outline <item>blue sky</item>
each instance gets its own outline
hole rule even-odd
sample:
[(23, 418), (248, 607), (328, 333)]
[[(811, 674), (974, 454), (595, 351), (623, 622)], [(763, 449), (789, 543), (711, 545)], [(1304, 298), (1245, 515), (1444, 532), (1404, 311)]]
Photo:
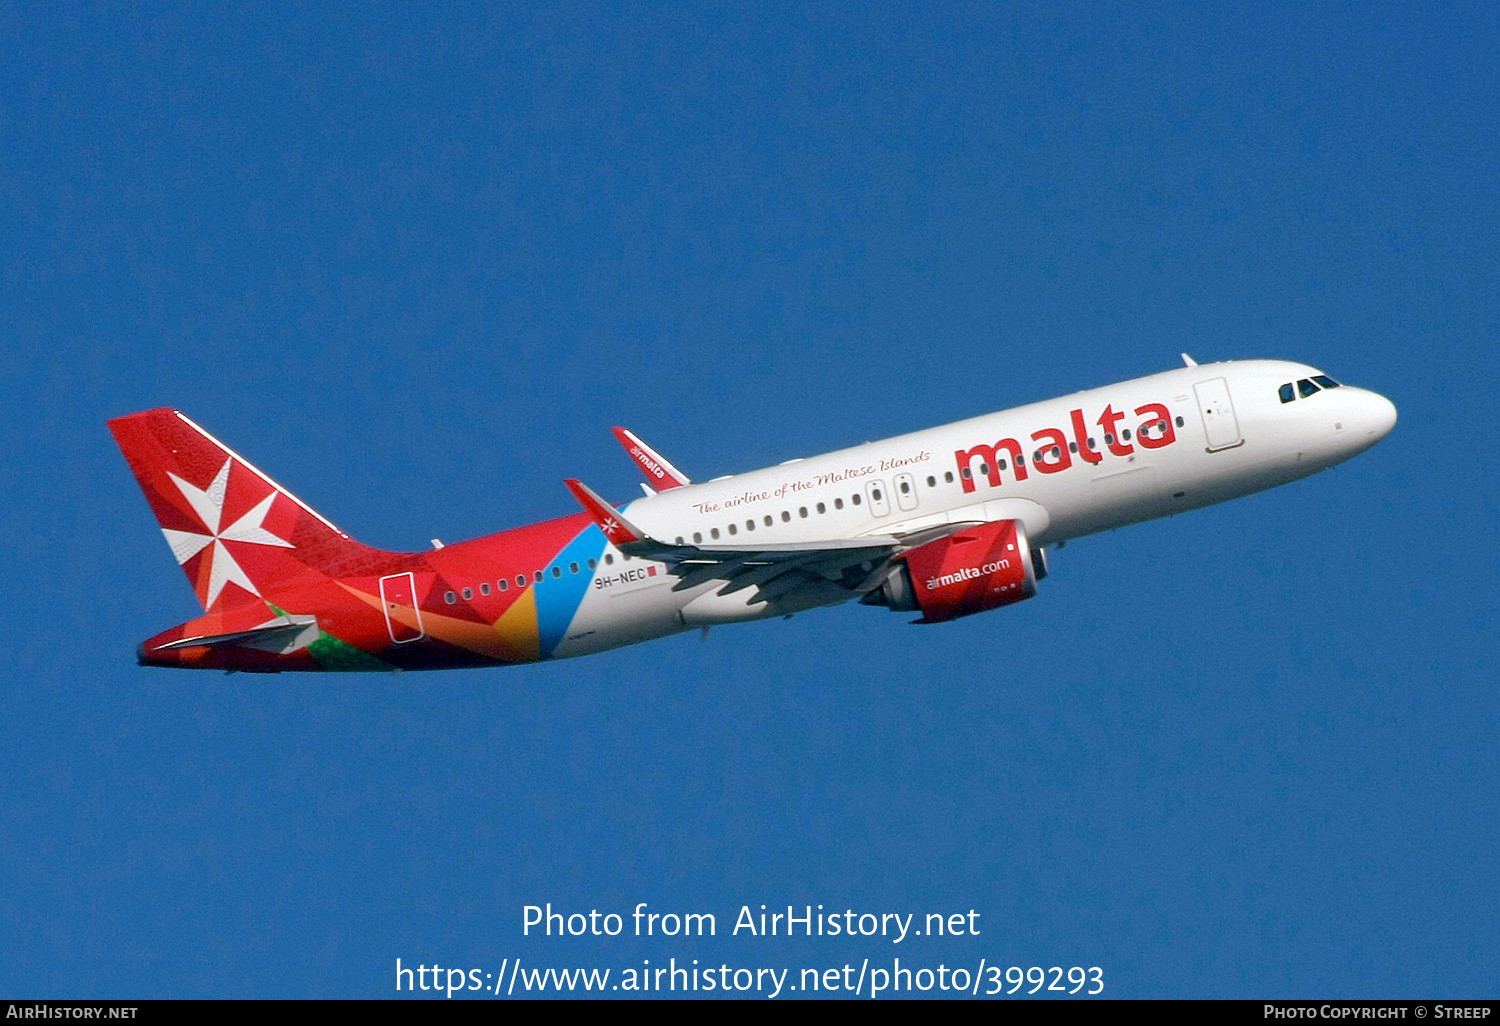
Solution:
[[(798, 969), (902, 958), (905, 965), (1100, 965), (1110, 996), (1494, 996), (1497, 958), (1496, 446), (1500, 15), (1494, 5), (1393, 6), (816, 6), (798, 10), (452, 5), (440, 10), (0, 7), (0, 333), (7, 359), (0, 537), (14, 571), (0, 744), (0, 992), (42, 996), (388, 996), (402, 964), (634, 967), (670, 959)], [(607, 431), (625, 423), (695, 478), (738, 471), (1172, 367), (1184, 349), (1199, 359), (1295, 358), (1392, 397), (1402, 420), (1380, 447), (1328, 473), (1241, 501), (1069, 544), (1033, 602), (932, 629), (858, 605), (531, 668), (433, 674), (259, 677), (138, 669), (133, 646), (197, 610), (103, 421), (158, 404), (181, 408), (358, 539), (414, 549), (572, 512), (567, 475), (624, 500), (638, 477)], [(727, 937), (738, 909), (763, 905), (908, 913), (979, 911), (980, 936), (886, 941)], [(716, 913), (720, 936), (700, 940), (523, 938), (523, 905), (628, 913), (641, 900), (655, 910)]]

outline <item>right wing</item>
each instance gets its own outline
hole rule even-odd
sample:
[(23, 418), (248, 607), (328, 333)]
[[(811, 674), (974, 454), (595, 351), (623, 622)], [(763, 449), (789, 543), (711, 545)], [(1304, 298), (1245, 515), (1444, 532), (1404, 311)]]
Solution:
[(944, 525), (911, 534), (871, 536), (852, 539), (831, 539), (810, 543), (773, 545), (673, 545), (652, 538), (580, 481), (568, 479), (566, 484), (613, 545), (630, 556), (661, 562), (679, 579), (672, 590), (683, 591), (717, 579), (726, 582), (717, 592), (722, 596), (754, 586), (758, 591), (750, 602), (770, 601), (806, 588), (827, 589), (830, 584), (848, 590), (851, 598), (861, 596), (880, 585), (893, 556), (957, 529), (957, 525)]

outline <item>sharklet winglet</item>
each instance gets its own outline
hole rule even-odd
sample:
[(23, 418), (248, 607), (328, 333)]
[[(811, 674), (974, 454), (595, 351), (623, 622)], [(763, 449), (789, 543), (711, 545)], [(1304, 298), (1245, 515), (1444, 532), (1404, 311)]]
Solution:
[(673, 488), (692, 484), (689, 478), (632, 432), (622, 427), (617, 426), (611, 429), (614, 436), (646, 476), (652, 488), (658, 492)]
[(603, 532), (611, 543), (617, 546), (649, 540), (648, 536), (633, 525), (608, 503), (577, 479), (566, 479), (565, 484)]

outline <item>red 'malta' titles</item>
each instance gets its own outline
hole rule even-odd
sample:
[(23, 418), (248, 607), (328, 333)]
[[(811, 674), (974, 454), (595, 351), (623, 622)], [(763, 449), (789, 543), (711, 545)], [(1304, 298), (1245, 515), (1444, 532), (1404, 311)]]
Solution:
[[(1032, 441), (1040, 443), (1039, 456), (1031, 462), (1038, 473), (1057, 473), (1071, 468), (1075, 454), (1087, 464), (1100, 464), (1105, 456), (1092, 444), (1081, 408), (1069, 412), (1074, 437), (1071, 444), (1064, 430), (1047, 427), (1031, 434)], [(979, 473), (986, 476), (990, 485), (998, 487), (1007, 462), (1017, 482), (1027, 480), (1029, 475), (1023, 444), (1014, 438), (1003, 438), (992, 444), (980, 444), (966, 450), (954, 451), (964, 493), (975, 491), (976, 485), (971, 465), (976, 458), (981, 460)], [(1176, 438), (1172, 414), (1164, 404), (1150, 403), (1135, 408), (1134, 415), (1147, 418), (1134, 430), (1134, 442), (1146, 449), (1157, 449), (1173, 444)], [(1101, 428), (1105, 446), (1111, 454), (1120, 457), (1130, 456), (1136, 449), (1129, 438), (1122, 435), (1118, 425), (1128, 415), (1107, 405), (1095, 423)], [(1008, 462), (1000, 454), (1002, 450), (1010, 455)]]

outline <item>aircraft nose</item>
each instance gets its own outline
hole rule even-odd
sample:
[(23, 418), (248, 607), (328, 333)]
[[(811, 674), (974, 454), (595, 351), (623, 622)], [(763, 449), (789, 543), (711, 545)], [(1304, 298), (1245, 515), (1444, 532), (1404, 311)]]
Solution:
[(1385, 437), (1393, 428), (1397, 420), (1397, 409), (1387, 397), (1371, 391), (1363, 391), (1361, 398), (1361, 424), (1372, 441), (1377, 441)]

